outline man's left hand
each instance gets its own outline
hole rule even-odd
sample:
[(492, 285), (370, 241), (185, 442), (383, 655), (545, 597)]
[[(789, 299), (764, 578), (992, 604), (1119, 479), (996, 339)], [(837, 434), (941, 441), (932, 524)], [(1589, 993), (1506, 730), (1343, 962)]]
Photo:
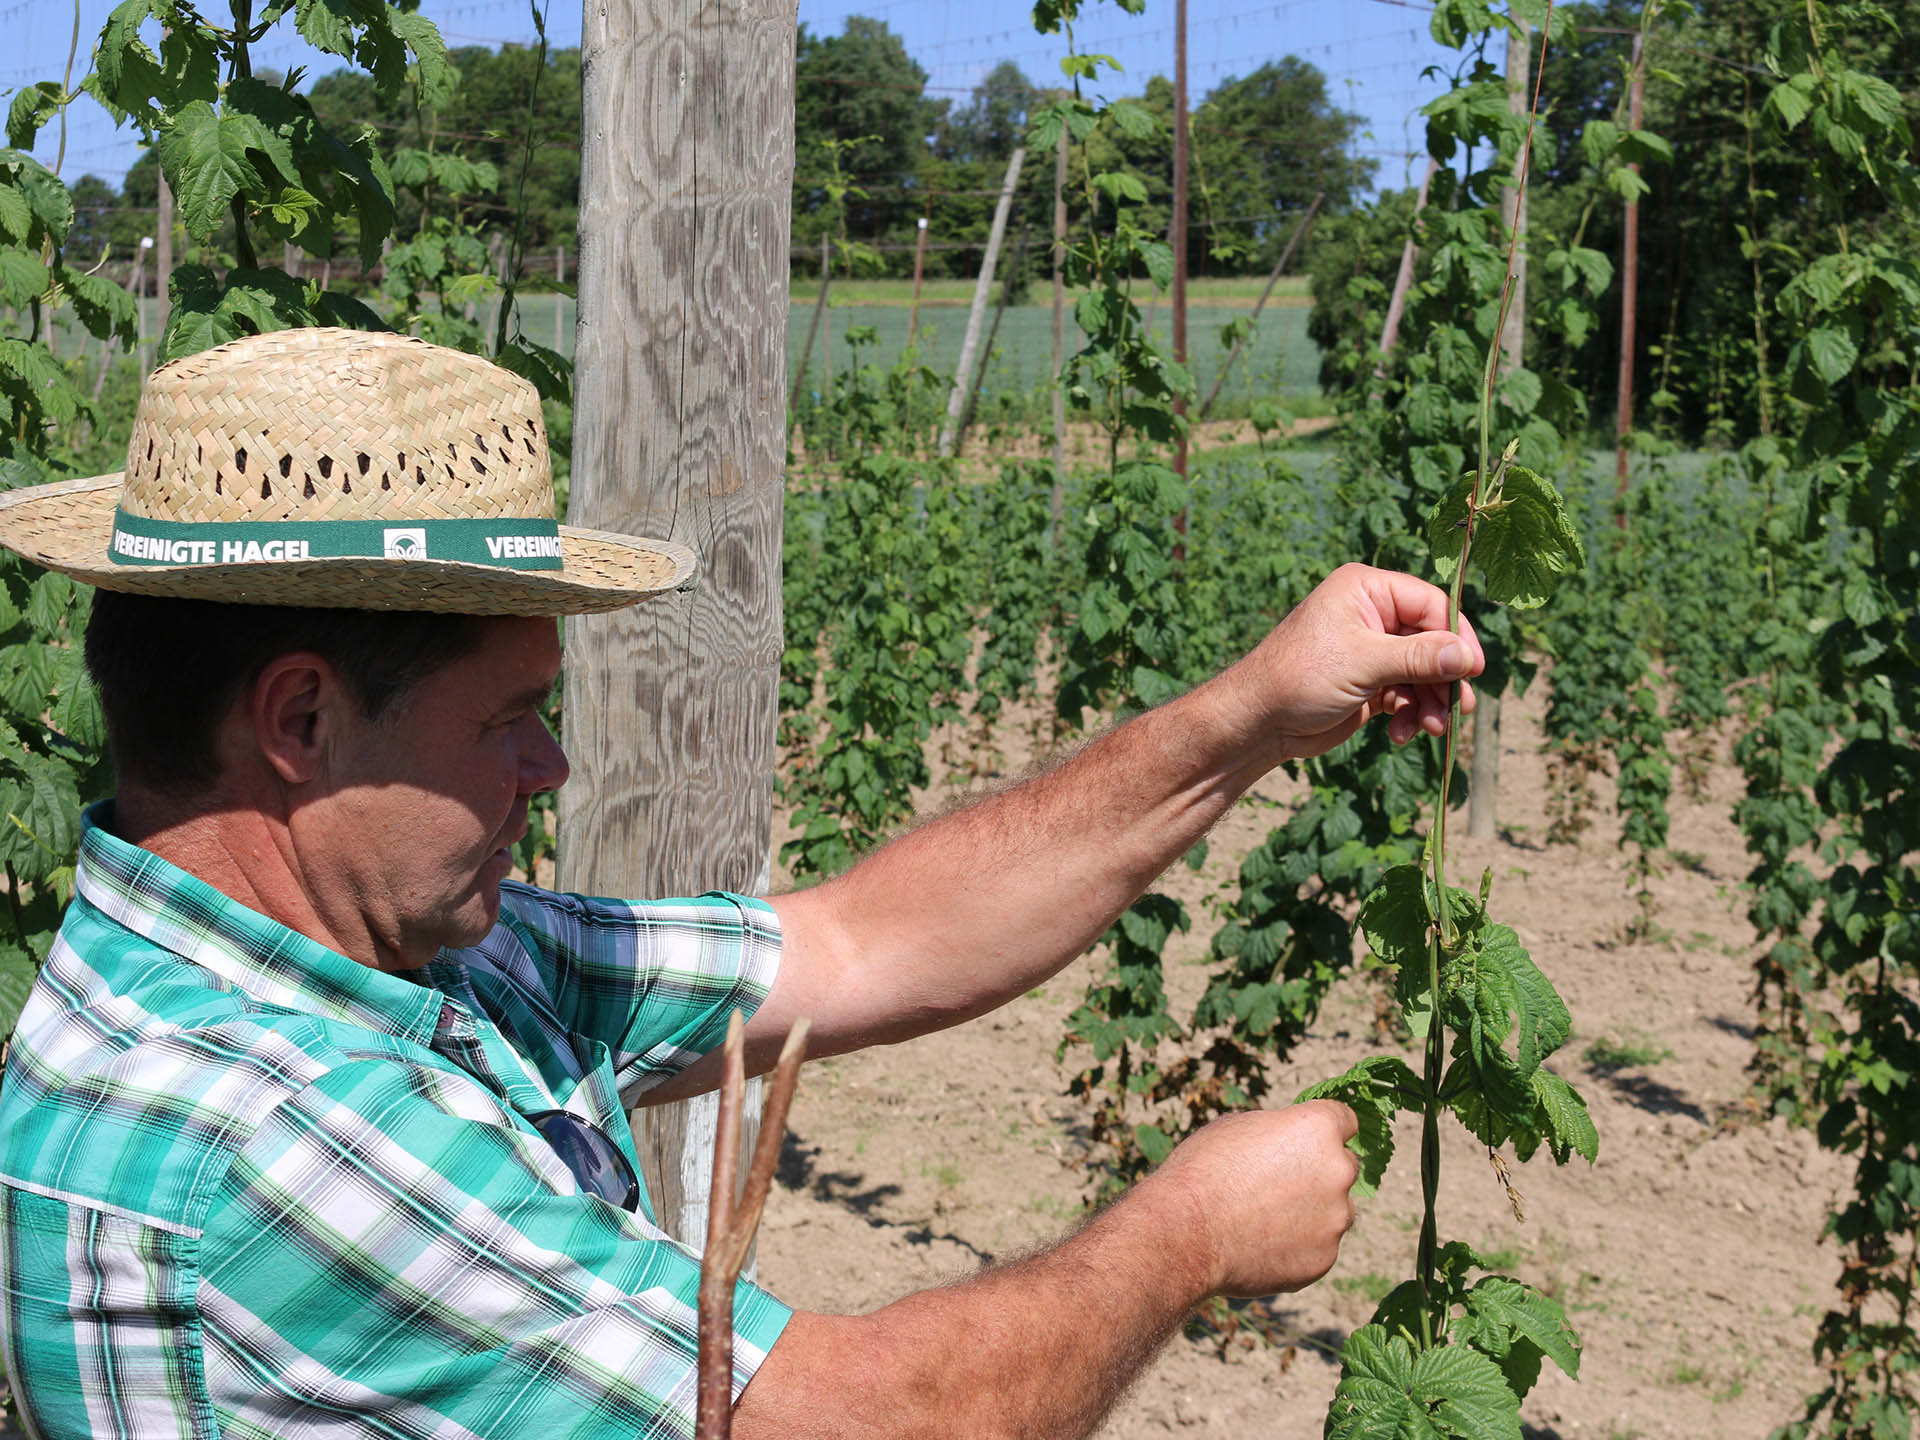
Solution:
[(1461, 615), (1457, 634), (1447, 630), (1447, 594), (1424, 580), (1355, 563), (1342, 566), (1314, 589), (1255, 649), (1214, 681), (1255, 746), (1263, 739), (1279, 747), (1279, 760), (1319, 755), (1344, 741), (1372, 716), (1387, 715), (1389, 738), (1402, 745), (1419, 732), (1443, 735), (1454, 682), (1461, 682), (1461, 708), (1470, 714), (1475, 700), (1466, 680), (1484, 670), (1485, 655), (1469, 621)]

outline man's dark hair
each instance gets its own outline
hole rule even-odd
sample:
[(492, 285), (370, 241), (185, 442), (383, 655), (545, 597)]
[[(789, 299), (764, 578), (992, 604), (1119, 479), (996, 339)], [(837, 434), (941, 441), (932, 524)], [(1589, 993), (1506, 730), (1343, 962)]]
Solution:
[(259, 606), (96, 591), (85, 639), (85, 663), (99, 690), (116, 775), (173, 794), (209, 786), (219, 777), (214, 743), (216, 725), (234, 701), (278, 655), (311, 650), (331, 663), (355, 694), (366, 717), (377, 722), (389, 714), (421, 680), (479, 648), (484, 622), (480, 617), (415, 612)]

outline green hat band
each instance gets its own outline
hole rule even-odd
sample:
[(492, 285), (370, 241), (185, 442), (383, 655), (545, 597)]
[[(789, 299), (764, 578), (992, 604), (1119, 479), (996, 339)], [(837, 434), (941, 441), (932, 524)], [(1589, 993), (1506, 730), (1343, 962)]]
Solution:
[(110, 556), (114, 564), (156, 566), (291, 564), (349, 558), (452, 562), (526, 571), (557, 571), (564, 568), (557, 522), (520, 518), (434, 519), (390, 523), (376, 520), (228, 522), (169, 522), (131, 515), (116, 508)]

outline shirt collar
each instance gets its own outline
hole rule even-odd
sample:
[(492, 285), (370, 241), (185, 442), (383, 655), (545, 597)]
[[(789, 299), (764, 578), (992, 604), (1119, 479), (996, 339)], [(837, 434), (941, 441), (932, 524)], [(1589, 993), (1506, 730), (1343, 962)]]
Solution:
[(448, 997), (407, 977), (365, 966), (243, 905), (163, 859), (112, 834), (112, 801), (103, 802), (85, 811), (75, 879), (76, 896), (127, 929), (212, 973), (266, 1007), (341, 1020), (430, 1047)]

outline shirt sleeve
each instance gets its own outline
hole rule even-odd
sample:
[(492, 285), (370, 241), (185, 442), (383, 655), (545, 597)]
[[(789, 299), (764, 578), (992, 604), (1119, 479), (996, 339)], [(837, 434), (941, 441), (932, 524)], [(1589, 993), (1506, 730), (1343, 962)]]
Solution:
[[(723, 1044), (729, 1016), (736, 1009), (749, 1019), (771, 991), (780, 961), (781, 939), (777, 914), (765, 901), (720, 891), (685, 899), (634, 902), (585, 897), (503, 884), (502, 925), (539, 973), (526, 979), (542, 987), (562, 1026), (607, 1045), (619, 1093), (629, 1103), (641, 1093)], [(513, 965), (513, 956), (489, 956), (499, 964)]]
[[(225, 1434), (244, 1437), (315, 1435), (418, 1436), (444, 1440), (511, 1435), (567, 1440), (620, 1436), (693, 1437), (696, 1411), (698, 1259), (638, 1216), (580, 1192), (562, 1162), (476, 1082), (456, 1074), (389, 1061), (345, 1062), (281, 1104), (238, 1155), (216, 1194), (202, 1234), (200, 1302), (207, 1384)], [(736, 1292), (733, 1386), (736, 1399), (775, 1341), (792, 1312), (744, 1281)]]

